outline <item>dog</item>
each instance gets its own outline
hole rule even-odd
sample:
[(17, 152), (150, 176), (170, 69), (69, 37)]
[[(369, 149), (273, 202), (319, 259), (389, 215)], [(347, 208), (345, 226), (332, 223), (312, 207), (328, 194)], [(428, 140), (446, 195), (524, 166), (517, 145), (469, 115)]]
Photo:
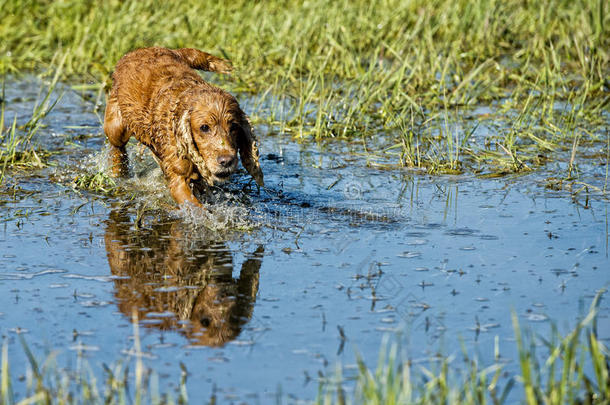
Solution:
[(259, 186), (264, 186), (263, 174), (259, 163), (258, 144), (248, 119), (233, 96), (227, 92), (204, 81), (194, 69), (227, 74), (233, 70), (229, 61), (192, 48), (174, 49), (155, 47), (138, 49), (128, 53), (119, 60), (112, 76), (113, 84), (108, 95), (104, 119), (104, 132), (111, 146), (112, 173), (118, 176), (127, 173), (127, 156), (125, 146), (132, 135), (152, 151), (163, 172), (173, 199), (180, 205), (186, 202), (202, 207), (201, 202), (194, 196), (192, 188), (195, 182), (212, 185), (225, 181), (237, 168), (237, 154), (238, 150), (243, 165)]

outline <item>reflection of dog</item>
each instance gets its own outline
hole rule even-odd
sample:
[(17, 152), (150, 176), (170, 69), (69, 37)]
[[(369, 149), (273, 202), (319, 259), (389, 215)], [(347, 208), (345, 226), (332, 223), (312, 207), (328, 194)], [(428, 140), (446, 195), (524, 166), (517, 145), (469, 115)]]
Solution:
[(239, 150), (243, 165), (259, 185), (263, 186), (263, 175), (259, 165), (257, 143), (247, 118), (234, 97), (225, 91), (205, 82), (193, 69), (224, 73), (231, 72), (230, 62), (195, 49), (144, 48), (128, 53), (118, 62), (113, 77), (113, 86), (108, 96), (104, 121), (104, 131), (112, 147), (113, 171), (117, 174), (126, 173), (126, 159), (125, 146), (132, 135), (139, 141), (149, 147), (157, 158), (167, 180), (172, 197), (180, 204), (186, 201), (201, 206), (190, 187), (192, 181), (202, 178), (209, 185), (223, 181), (237, 168), (237, 151)]
[(115, 283), (119, 309), (129, 317), (134, 309), (145, 326), (154, 327), (164, 330), (179, 330), (195, 344), (221, 346), (239, 335), (242, 327), (251, 317), (258, 288), (259, 272), (264, 251), (262, 245), (243, 263), (238, 280), (232, 277), (233, 264), (231, 254), (221, 241), (202, 246), (188, 247), (186, 242), (181, 236), (178, 223), (159, 223), (144, 231), (133, 231), (128, 216), (114, 210), (108, 220), (105, 238), (108, 259), (113, 275), (118, 276)]

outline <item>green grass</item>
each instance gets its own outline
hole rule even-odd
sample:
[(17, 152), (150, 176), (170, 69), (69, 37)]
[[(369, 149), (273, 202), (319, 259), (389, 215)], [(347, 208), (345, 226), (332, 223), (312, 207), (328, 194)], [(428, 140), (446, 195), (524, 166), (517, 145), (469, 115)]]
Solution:
[[(610, 404), (610, 350), (597, 338), (597, 314), (601, 293), (594, 299), (589, 312), (567, 335), (562, 336), (553, 325), (549, 339), (541, 336), (534, 336), (530, 330), (522, 331), (517, 316), (513, 313), (513, 321), (520, 374), (508, 378), (504, 375), (507, 358), (501, 358), (497, 336), (494, 351), (495, 363), (485, 368), (464, 349), (462, 363), (455, 358), (440, 357), (431, 360), (432, 367), (416, 366), (404, 360), (397, 342), (383, 345), (377, 367), (370, 369), (361, 358), (357, 357), (357, 372), (355, 378), (355, 390), (348, 396), (343, 388), (346, 383), (340, 366), (332, 376), (321, 383), (317, 403), (326, 405), (347, 403), (381, 405), (406, 404), (501, 404), (517, 400), (530, 405), (543, 404), (552, 405), (575, 404)], [(541, 346), (546, 354), (538, 354)]]
[(60, 95), (51, 102), (51, 97), (54, 92), (62, 72), (62, 62), (55, 70), (55, 74), (48, 86), (41, 88), (42, 99), (34, 104), (30, 117), (27, 122), (21, 125), (17, 125), (17, 116), (16, 113), (11, 123), (5, 127), (5, 109), (6, 105), (5, 96), (5, 77), (2, 81), (2, 92), (0, 96), (0, 185), (4, 180), (7, 172), (19, 170), (38, 169), (46, 166), (46, 159), (51, 152), (39, 147), (34, 140), (35, 135), (42, 126), (42, 121), (61, 99)]
[(95, 173), (85, 173), (77, 175), (73, 180), (72, 187), (76, 189), (93, 191), (101, 193), (111, 194), (117, 192), (117, 186), (116, 181), (105, 172), (101, 170)]
[(4, 103), (0, 112), (0, 185), (4, 180), (6, 172), (12, 169), (37, 168), (44, 167), (43, 161), (32, 144), (32, 138), (38, 128), (36, 126), (30, 127), (22, 132), (18, 129), (17, 124), (16, 117), (8, 128), (4, 131)]
[[(134, 313), (134, 346), (129, 352), (135, 359), (126, 358), (112, 365), (102, 364), (99, 370), (92, 368), (81, 351), (77, 353), (76, 368), (63, 368), (58, 365), (57, 358), (58, 353), (54, 352), (41, 361), (32, 353), (23, 336), (19, 335), (21, 345), (28, 362), (28, 371), (25, 378), (16, 377), (10, 370), (8, 345), (5, 339), (2, 347), (0, 374), (0, 405), (49, 404), (108, 404), (184, 404), (188, 402), (188, 395), (186, 389), (186, 370), (183, 371), (178, 387), (176, 398), (168, 393), (160, 393), (158, 378), (155, 372), (144, 366), (140, 344), (138, 323)], [(25, 381), (25, 395), (20, 391), (23, 399), (17, 400), (13, 387)]]
[[(222, 84), (228, 89), (256, 94), (257, 104), (250, 112), (256, 120), (299, 139), (341, 138), (370, 145), (370, 154), (393, 154), (403, 166), (424, 168), (432, 173), (457, 173), (468, 171), (491, 176), (530, 170), (556, 157), (565, 147), (577, 149), (593, 142), (606, 142), (608, 121), (610, 40), (606, 0), (545, 1), (451, 0), (387, 0), (372, 3), (363, 0), (234, 2), (168, 1), (42, 1), (0, 0), (3, 17), (0, 23), (0, 74), (39, 69), (65, 56), (64, 76), (98, 89), (109, 84), (109, 76), (117, 60), (127, 51), (142, 46), (195, 47), (232, 59), (238, 71)], [(490, 114), (469, 117), (472, 105), (490, 106)], [(490, 129), (483, 139), (469, 136), (481, 123)], [(385, 149), (373, 142), (383, 136)]]

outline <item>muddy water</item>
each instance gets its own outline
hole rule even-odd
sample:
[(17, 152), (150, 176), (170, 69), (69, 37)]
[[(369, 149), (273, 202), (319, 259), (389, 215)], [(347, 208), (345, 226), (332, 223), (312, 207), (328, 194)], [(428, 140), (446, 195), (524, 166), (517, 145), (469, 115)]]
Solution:
[[(31, 173), (15, 173), (8, 177), (0, 195), (0, 331), (10, 344), (11, 365), (16, 375), (25, 374), (24, 356), (16, 337), (21, 333), (34, 352), (43, 358), (48, 351), (57, 351), (59, 365), (74, 365), (80, 352), (94, 369), (127, 358), (134, 352), (132, 316), (138, 316), (145, 363), (159, 374), (162, 387), (173, 391), (181, 375), (181, 365), (188, 371), (187, 386), (191, 400), (209, 398), (213, 392), (224, 401), (268, 402), (280, 395), (290, 400), (315, 398), (320, 374), (332, 373), (336, 362), (352, 365), (356, 349), (373, 365), (384, 335), (399, 333), (409, 359), (423, 362), (434, 354), (459, 355), (461, 342), (487, 362), (492, 360), (496, 335), (508, 370), (516, 370), (511, 311), (536, 332), (548, 333), (552, 319), (565, 332), (584, 313), (596, 291), (609, 286), (608, 202), (600, 196), (581, 194), (572, 199), (567, 193), (544, 189), (544, 179), (565, 169), (562, 161), (530, 175), (489, 180), (467, 177), (431, 177), (401, 169), (381, 169), (368, 166), (365, 156), (342, 142), (319, 146), (298, 144), (259, 127), (267, 189), (255, 190), (243, 173), (233, 176), (232, 183), (211, 195), (210, 213), (164, 209), (172, 203), (151, 157), (133, 152), (132, 177), (121, 183), (124, 193), (118, 196), (74, 190), (70, 185), (72, 177), (104, 169), (105, 153), (102, 130), (91, 100), (68, 88), (36, 137), (40, 145), (58, 153), (51, 156), (51, 167)], [(7, 84), (7, 116), (25, 120), (40, 86), (32, 79)], [(599, 323), (600, 337), (610, 339), (609, 304), (603, 299)], [(604, 166), (582, 163), (590, 179), (603, 179)]]

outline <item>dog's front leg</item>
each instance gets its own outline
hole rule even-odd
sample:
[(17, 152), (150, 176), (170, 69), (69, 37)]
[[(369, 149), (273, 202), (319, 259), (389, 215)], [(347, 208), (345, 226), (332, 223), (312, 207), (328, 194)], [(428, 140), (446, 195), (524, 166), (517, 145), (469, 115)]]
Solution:
[(176, 175), (171, 175), (168, 180), (168, 185), (170, 189), (170, 192), (175, 201), (180, 205), (187, 202), (199, 207), (204, 207), (201, 203), (194, 195), (188, 183), (188, 179), (184, 177)]

